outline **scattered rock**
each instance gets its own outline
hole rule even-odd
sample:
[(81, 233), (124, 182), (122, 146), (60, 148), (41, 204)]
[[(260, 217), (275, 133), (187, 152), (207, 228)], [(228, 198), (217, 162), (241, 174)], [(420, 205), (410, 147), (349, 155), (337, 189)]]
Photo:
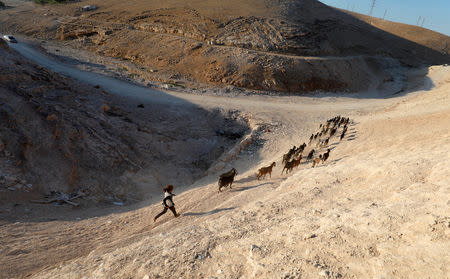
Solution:
[(4, 177), (4, 184), (7, 186), (12, 187), (19, 183), (20, 181), (19, 179), (13, 176), (10, 176), (8, 175)]
[(195, 256), (195, 259), (204, 260), (202, 259), (208, 258), (212, 258), (212, 257), (209, 252), (210, 251), (205, 251), (201, 253), (200, 253)]
[(114, 106), (110, 106), (112, 107), (108, 107), (109, 109), (105, 111), (106, 115), (114, 117), (119, 117), (124, 115), (124, 114), (123, 110), (118, 107)]
[(87, 5), (82, 7), (82, 11), (92, 11), (98, 9), (98, 7), (94, 5)]
[(317, 237), (317, 234), (313, 233), (311, 234), (307, 234), (302, 238), (305, 240), (315, 238)]
[(250, 250), (252, 252), (257, 251), (261, 251), (261, 248), (259, 246), (252, 244)]

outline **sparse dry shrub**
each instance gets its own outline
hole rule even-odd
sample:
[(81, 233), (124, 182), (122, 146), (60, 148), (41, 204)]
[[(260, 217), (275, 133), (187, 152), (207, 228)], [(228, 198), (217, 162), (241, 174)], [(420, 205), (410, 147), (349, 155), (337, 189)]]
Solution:
[(68, 180), (68, 185), (70, 186), (74, 186), (77, 180), (78, 175), (77, 174), (77, 167), (75, 162), (73, 162), (72, 165)]
[(60, 3), (69, 2), (66, 0), (35, 0), (36, 3), (41, 4), (56, 4)]
[(65, 153), (64, 152), (64, 156), (69, 159), (73, 157), (72, 156), (70, 152), (69, 151)]
[(112, 162), (111, 167), (115, 167), (124, 161), (123, 160), (123, 159), (119, 157), (117, 158)]
[(110, 110), (112, 108), (107, 104), (103, 104), (100, 108), (102, 112), (103, 113), (104, 113)]
[(58, 139), (60, 135), (61, 132), (58, 124), (56, 124), (54, 132), (52, 137), (53, 139), (54, 140)]
[(22, 149), (23, 147), (22, 151), (25, 157), (27, 155), (30, 149), (31, 145), (31, 140), (28, 136), (26, 142), (22, 144)]
[(48, 120), (46, 121), (55, 121), (59, 118), (54, 114), (50, 114), (52, 115), (48, 115), (46, 119)]
[(82, 129), (77, 129), (76, 127), (76, 130), (71, 132), (69, 136), (69, 139), (72, 140), (83, 140), (84, 138), (84, 133)]
[(85, 130), (81, 129), (78, 131), (79, 135), (79, 139), (82, 140), (84, 139), (84, 131)]

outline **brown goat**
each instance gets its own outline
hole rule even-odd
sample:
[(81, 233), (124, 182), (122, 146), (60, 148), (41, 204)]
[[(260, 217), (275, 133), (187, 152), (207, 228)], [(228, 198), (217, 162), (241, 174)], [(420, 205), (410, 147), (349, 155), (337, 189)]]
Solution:
[(302, 158), (302, 155), (301, 155), (297, 158), (299, 159), (294, 159), (293, 162), (293, 166), (294, 168), (299, 166)]
[(261, 168), (258, 171), (257, 177), (258, 181), (261, 177), (265, 178), (266, 174), (270, 174), (269, 175), (271, 179), (271, 175), (273, 167), (277, 165), (275, 164), (277, 163), (273, 162), (272, 163), (270, 166)]
[(320, 155), (319, 158), (315, 158), (314, 157), (312, 166), (314, 169), (315, 166), (319, 164), (322, 159), (322, 155)]
[(290, 159), (291, 154), (287, 153), (283, 155), (282, 162), (283, 164), (287, 163)]

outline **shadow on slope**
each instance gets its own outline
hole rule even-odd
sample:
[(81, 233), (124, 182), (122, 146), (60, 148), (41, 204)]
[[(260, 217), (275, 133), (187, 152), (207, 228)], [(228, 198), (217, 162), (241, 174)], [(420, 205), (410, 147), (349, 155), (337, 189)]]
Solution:
[(190, 212), (182, 213), (183, 216), (197, 216), (210, 215), (218, 213), (225, 211), (227, 211), (235, 209), (237, 207), (230, 207), (228, 208), (219, 208), (206, 212)]
[[(159, 195), (162, 187), (168, 184), (189, 185), (204, 173), (215, 159), (234, 144), (236, 139), (229, 139), (227, 133), (244, 135), (247, 128), (247, 122), (235, 111), (207, 110), (169, 94), (98, 75), (77, 70), (52, 60), (23, 43), (11, 46), (26, 57), (52, 70), (51, 72), (40, 66), (30, 63), (2, 44), (0, 63), (0, 114), (1, 178), (1, 218), (5, 222), (47, 220), (59, 216), (53, 205), (29, 205), (29, 199), (38, 199), (49, 192), (82, 194), (92, 201), (81, 201), (82, 205), (122, 203), (131, 204)], [(95, 215), (90, 213), (72, 212), (62, 219), (82, 218)], [(76, 82), (56, 72), (74, 77), (83, 82), (102, 86), (98, 88)], [(112, 208), (95, 212), (101, 215), (110, 213), (118, 208)], [(59, 206), (62, 216), (71, 209)], [(218, 129), (227, 132), (223, 135), (217, 133)]]

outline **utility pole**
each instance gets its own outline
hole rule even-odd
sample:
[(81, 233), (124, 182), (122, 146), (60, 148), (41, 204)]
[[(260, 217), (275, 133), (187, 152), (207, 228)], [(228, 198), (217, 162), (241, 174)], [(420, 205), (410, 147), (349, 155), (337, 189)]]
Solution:
[(373, 8), (375, 7), (376, 1), (377, 0), (370, 0), (372, 1), (371, 6), (369, 13), (369, 16), (372, 16)]
[(423, 27), (425, 20), (425, 18), (423, 18), (422, 22), (421, 27)]
[(383, 20), (384, 20), (387, 12), (387, 10), (386, 8), (383, 16)]
[(421, 16), (419, 16), (417, 22), (416, 26), (417, 25), (419, 25), (421, 18)]

